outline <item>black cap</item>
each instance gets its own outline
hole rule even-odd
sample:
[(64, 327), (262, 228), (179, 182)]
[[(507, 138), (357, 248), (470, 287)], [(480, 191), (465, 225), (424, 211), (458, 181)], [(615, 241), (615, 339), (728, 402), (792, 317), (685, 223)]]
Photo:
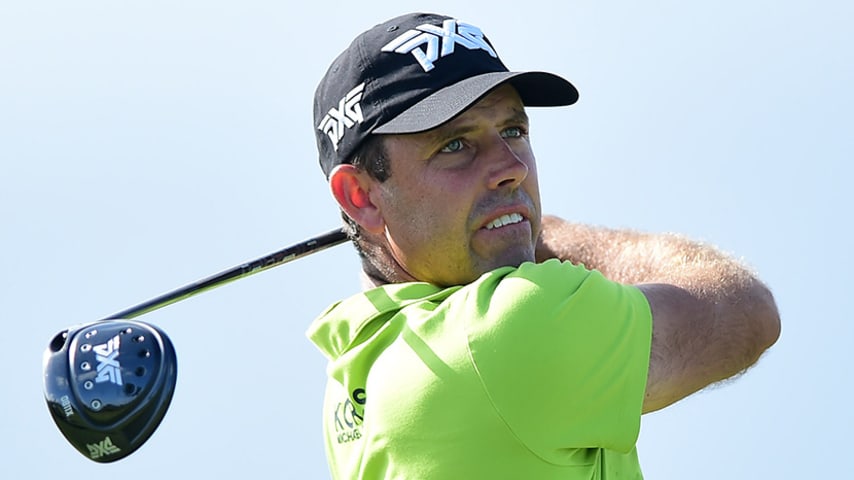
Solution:
[(578, 93), (573, 85), (559, 76), (544, 72), (510, 72), (498, 57), (490, 42), (477, 27), (443, 15), (412, 13), (389, 20), (359, 35), (344, 52), (335, 59), (316, 90), (314, 104), (314, 117), (320, 165), (327, 177), (336, 165), (349, 162), (363, 141), (371, 134), (392, 134), (415, 133), (432, 129), (455, 117), (496, 87), (506, 82), (514, 86), (526, 106), (556, 106), (571, 105), (577, 101)]

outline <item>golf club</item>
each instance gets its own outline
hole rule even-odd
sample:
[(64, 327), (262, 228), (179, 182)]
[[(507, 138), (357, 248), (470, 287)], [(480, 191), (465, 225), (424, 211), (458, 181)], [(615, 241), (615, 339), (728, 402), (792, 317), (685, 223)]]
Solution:
[(53, 337), (43, 355), (44, 394), (50, 414), (66, 439), (87, 458), (100, 463), (114, 462), (132, 453), (148, 440), (165, 415), (173, 395), (177, 377), (177, 361), (174, 346), (164, 331), (153, 325), (131, 319), (217, 287), (345, 242), (348, 236), (341, 228), (315, 237), (179, 288), (95, 322), (66, 328)]
[(163, 294), (150, 300), (108, 316), (103, 320), (114, 319), (131, 319), (239, 279), (252, 275), (343, 243), (347, 240), (347, 236), (343, 229), (336, 229), (314, 237), (259, 258), (242, 264)]

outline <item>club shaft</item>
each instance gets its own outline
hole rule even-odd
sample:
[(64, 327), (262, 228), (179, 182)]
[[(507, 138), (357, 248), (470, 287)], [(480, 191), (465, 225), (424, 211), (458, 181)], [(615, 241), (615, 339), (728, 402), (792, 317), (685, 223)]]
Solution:
[(348, 240), (345, 232), (341, 228), (319, 235), (252, 261), (242, 264), (168, 292), (144, 302), (106, 317), (101, 320), (122, 319), (131, 319), (180, 301), (231, 282), (292, 261), (308, 255), (343, 243)]

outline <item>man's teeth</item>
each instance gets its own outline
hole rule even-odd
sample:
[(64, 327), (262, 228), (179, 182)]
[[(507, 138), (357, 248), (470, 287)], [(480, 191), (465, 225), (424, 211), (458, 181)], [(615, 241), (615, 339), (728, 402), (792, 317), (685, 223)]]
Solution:
[(511, 224), (519, 223), (519, 222), (523, 221), (523, 217), (517, 213), (511, 213), (513, 214), (504, 215), (494, 220), (485, 226), (489, 230)]

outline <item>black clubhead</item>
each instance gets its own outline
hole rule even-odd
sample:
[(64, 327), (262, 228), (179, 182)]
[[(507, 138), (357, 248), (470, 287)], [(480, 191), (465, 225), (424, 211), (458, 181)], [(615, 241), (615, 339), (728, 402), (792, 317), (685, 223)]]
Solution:
[(97, 462), (106, 463), (118, 460), (134, 452), (152, 435), (167, 411), (176, 385), (177, 365), (175, 349), (166, 334), (155, 326), (141, 322), (126, 320), (106, 320), (69, 328), (56, 335), (45, 352), (43, 361), (45, 397), (52, 417), (68, 441), (87, 458)]

